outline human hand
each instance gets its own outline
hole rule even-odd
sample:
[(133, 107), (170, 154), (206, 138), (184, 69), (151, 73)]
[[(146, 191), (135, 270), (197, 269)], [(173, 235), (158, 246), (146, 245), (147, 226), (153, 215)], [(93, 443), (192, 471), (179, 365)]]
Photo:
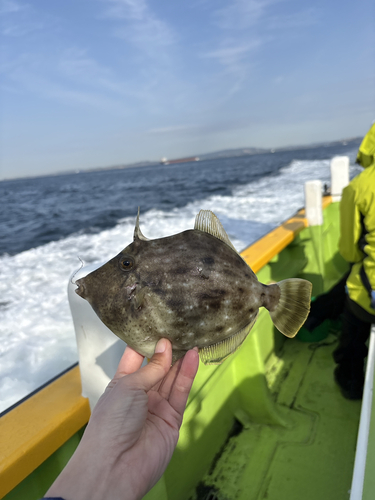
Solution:
[(187, 399), (198, 368), (199, 358), (197, 350), (191, 350), (171, 368), (172, 350), (169, 340), (161, 339), (156, 346), (155, 353), (148, 364), (141, 368), (143, 357), (129, 347), (126, 348), (115, 375), (96, 405), (80, 444), (66, 467), (46, 494), (47, 497), (62, 497), (66, 500), (133, 500), (142, 498), (156, 483), (162, 475), (170, 460), (177, 443)]

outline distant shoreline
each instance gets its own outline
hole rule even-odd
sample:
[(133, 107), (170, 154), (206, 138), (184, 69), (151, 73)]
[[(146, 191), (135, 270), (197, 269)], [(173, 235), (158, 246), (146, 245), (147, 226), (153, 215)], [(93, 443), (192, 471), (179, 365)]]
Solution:
[[(261, 148), (251, 147), (227, 149), (203, 154), (192, 155), (192, 157), (199, 157), (199, 161), (229, 158), (254, 155), (260, 154), (275, 153), (286, 151), (294, 151), (334, 146), (337, 145), (346, 145), (351, 143), (355, 144), (361, 141), (363, 137), (356, 137), (352, 138), (344, 139), (334, 141), (308, 144), (306, 145), (295, 145), (276, 148)], [(0, 183), (9, 181), (30, 179), (42, 177), (50, 177), (83, 173), (97, 172), (109, 170), (120, 170), (124, 169), (150, 166), (159, 167), (164, 165), (158, 160), (153, 161), (149, 160), (145, 160), (140, 162), (99, 167), (86, 168), (81, 170), (77, 169), (52, 173), (0, 179)], [(179, 163), (175, 161), (172, 163)]]

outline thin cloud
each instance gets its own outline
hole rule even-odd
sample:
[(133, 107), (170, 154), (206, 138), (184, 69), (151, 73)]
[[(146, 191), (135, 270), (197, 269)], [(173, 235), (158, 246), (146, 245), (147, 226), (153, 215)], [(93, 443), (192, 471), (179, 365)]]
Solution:
[(0, 33), (5, 37), (22, 37), (39, 30), (43, 30), (44, 24), (35, 15), (32, 8), (28, 5), (19, 3), (12, 0), (3, 0), (0, 5), (1, 25)]
[(64, 51), (59, 60), (57, 67), (58, 72), (66, 79), (70, 80), (73, 85), (84, 88), (95, 88), (97, 92), (102, 92), (112, 99), (126, 99), (130, 99), (134, 102), (134, 99), (144, 100), (149, 91), (145, 88), (139, 86), (135, 87), (121, 77), (111, 68), (100, 63), (94, 58), (89, 55), (88, 50), (76, 48), (71, 48)]
[(320, 15), (319, 11), (314, 8), (310, 8), (305, 11), (297, 12), (290, 14), (285, 14), (281, 16), (270, 16), (268, 20), (267, 27), (268, 30), (272, 30), (281, 29), (285, 30), (290, 29), (303, 28), (308, 26), (312, 26), (318, 23)]
[(218, 8), (214, 7), (210, 15), (211, 23), (215, 28), (216, 45), (208, 50), (202, 51), (200, 57), (214, 61), (222, 68), (220, 77), (225, 76), (229, 78), (227, 91), (226, 95), (229, 97), (242, 89), (250, 76), (256, 60), (256, 56), (262, 46), (269, 40), (269, 35), (264, 34), (264, 29), (260, 30), (259, 27), (264, 25), (264, 21), (267, 16), (269, 6), (281, 0), (233, 0)]
[(4, 14), (17, 12), (23, 9), (25, 7), (13, 0), (2, 0), (0, 3), (0, 14)]
[(317, 22), (317, 11), (311, 7), (299, 12), (274, 14), (276, 5), (286, 1), (284, 0), (228, 0), (224, 6), (211, 10), (211, 24), (216, 27), (216, 46), (201, 52), (200, 57), (213, 60), (223, 69), (221, 74), (232, 78), (227, 94), (231, 95), (241, 90), (251, 77), (256, 67), (262, 47), (278, 40), (283, 36), (291, 36), (291, 30), (312, 25)]
[(172, 46), (176, 41), (176, 36), (172, 28), (166, 21), (159, 19), (144, 0), (104, 0), (108, 7), (104, 16), (118, 22), (113, 31), (116, 36), (127, 41), (143, 53), (158, 59), (163, 55), (158, 51)]
[(116, 78), (112, 70), (105, 66), (100, 64), (93, 58), (88, 55), (87, 50), (72, 48), (64, 51), (58, 63), (57, 70), (65, 77), (78, 84), (101, 87), (112, 92), (123, 93), (123, 86), (118, 82), (116, 82)]
[(62, 102), (73, 105), (79, 105), (101, 110), (117, 116), (125, 116), (136, 106), (144, 106), (149, 109), (155, 100), (154, 92), (148, 87), (149, 81), (144, 85), (134, 85), (115, 73), (113, 69), (101, 64), (94, 58), (89, 56), (85, 49), (72, 48), (64, 50), (61, 54), (35, 54), (31, 52), (24, 52), (15, 58), (9, 56), (1, 61), (0, 70), (2, 77), (2, 89), (11, 89), (22, 94), (31, 93), (42, 99)]
[(43, 24), (39, 22), (10, 22), (5, 24), (4, 22), (0, 33), (4, 36), (13, 37), (22, 37), (27, 35), (33, 32), (43, 29)]
[(222, 77), (229, 77), (229, 86), (225, 95), (225, 100), (242, 89), (248, 79), (254, 64), (254, 58), (252, 57), (262, 44), (264, 42), (260, 39), (254, 39), (245, 41), (228, 40), (221, 42), (219, 48), (206, 52), (201, 55), (202, 58), (210, 59), (218, 63), (222, 68)]
[(225, 7), (217, 9), (213, 14), (213, 22), (220, 28), (224, 30), (234, 30), (236, 31), (248, 28), (258, 23), (265, 16), (267, 8), (280, 0), (233, 0)]
[(201, 55), (204, 58), (211, 58), (217, 60), (221, 64), (229, 68), (234, 68), (238, 66), (248, 55), (248, 54), (256, 49), (261, 45), (261, 41), (259, 39), (236, 45), (229, 43), (224, 42), (222, 47), (212, 51), (207, 52)]
[(149, 130), (148, 133), (151, 134), (169, 134), (177, 132), (186, 131), (196, 130), (201, 127), (197, 125), (178, 125), (174, 126), (171, 126), (155, 128)]
[[(78, 104), (94, 108), (107, 110), (117, 114), (120, 110), (119, 104), (120, 100), (104, 93), (99, 89), (88, 90), (85, 86), (83, 90), (73, 84), (68, 87), (65, 82), (62, 82), (57, 72), (51, 71), (51, 66), (48, 67), (47, 61), (40, 57), (36, 57), (29, 53), (23, 53), (18, 58), (10, 61), (3, 61), (0, 67), (0, 72), (3, 76), (5, 81), (5, 85), (13, 87), (14, 91), (25, 92), (30, 92), (44, 99), (58, 100), (75, 105)], [(47, 66), (49, 71), (46, 71)]]
[(106, 0), (109, 5), (107, 12), (108, 17), (112, 17), (120, 19), (128, 19), (141, 20), (147, 16), (147, 8), (146, 4), (144, 0)]

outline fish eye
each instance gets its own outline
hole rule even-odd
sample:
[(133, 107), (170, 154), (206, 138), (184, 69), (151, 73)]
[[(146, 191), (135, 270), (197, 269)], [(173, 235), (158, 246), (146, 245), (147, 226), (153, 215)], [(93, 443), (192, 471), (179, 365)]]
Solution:
[(132, 258), (126, 257), (122, 257), (119, 262), (120, 266), (121, 269), (125, 271), (129, 271), (133, 268), (134, 264), (134, 262)]

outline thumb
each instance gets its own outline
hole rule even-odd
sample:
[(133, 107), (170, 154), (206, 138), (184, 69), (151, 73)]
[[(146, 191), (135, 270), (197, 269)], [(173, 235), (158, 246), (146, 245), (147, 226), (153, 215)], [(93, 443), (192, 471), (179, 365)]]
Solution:
[(166, 339), (160, 339), (156, 346), (154, 354), (147, 365), (141, 368), (134, 373), (125, 377), (125, 383), (135, 388), (142, 389), (147, 392), (159, 382), (163, 379), (171, 367), (172, 355), (172, 346), (170, 341)]

